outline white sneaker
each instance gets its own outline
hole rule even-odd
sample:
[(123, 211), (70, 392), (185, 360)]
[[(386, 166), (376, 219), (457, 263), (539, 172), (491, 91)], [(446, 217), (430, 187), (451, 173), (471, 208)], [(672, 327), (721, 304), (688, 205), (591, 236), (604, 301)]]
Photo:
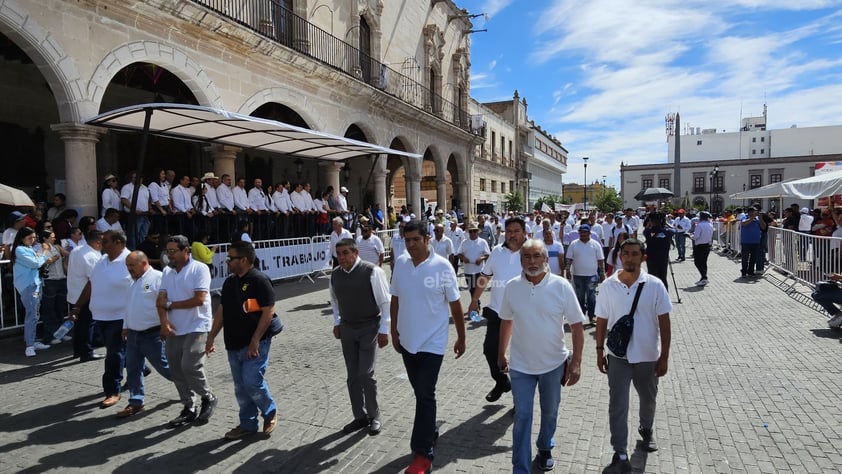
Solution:
[(50, 345), (56, 345), (61, 343), (63, 341), (60, 339), (54, 339), (50, 341)]
[(838, 314), (838, 315), (832, 318), (828, 321), (828, 326), (832, 328), (838, 328), (842, 327), (842, 314)]
[(65, 336), (60, 339), (64, 342), (67, 342), (72, 341), (72, 337), (70, 336)]
[(30, 347), (26, 347), (25, 352), (26, 357), (32, 357), (36, 356), (35, 348), (31, 346)]
[(706, 279), (700, 279), (696, 284), (696, 286), (702, 287), (707, 285), (708, 284), (708, 280)]
[(50, 348), (52, 346), (39, 342), (35, 342), (33, 346), (34, 350), (45, 350)]

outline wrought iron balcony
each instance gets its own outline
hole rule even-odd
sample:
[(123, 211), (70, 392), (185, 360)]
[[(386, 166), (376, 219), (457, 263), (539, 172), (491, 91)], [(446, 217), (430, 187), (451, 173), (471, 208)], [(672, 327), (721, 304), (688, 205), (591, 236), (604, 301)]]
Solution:
[(249, 29), (262, 36), (378, 89), (410, 105), (435, 116), (466, 131), (471, 131), (470, 115), (457, 104), (447, 100), (440, 94), (407, 76), (389, 67), (355, 47), (321, 29), (284, 7), (279, 0), (253, 0), (245, 2), (240, 0), (191, 0)]

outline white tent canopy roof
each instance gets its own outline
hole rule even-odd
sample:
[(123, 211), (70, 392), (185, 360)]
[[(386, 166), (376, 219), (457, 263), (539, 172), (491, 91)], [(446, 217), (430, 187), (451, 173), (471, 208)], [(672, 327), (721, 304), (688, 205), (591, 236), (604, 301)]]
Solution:
[(792, 178), (782, 182), (773, 183), (768, 185), (753, 189), (732, 194), (728, 196), (732, 199), (758, 199), (773, 198), (788, 197), (792, 195), (784, 189), (784, 184), (797, 180), (799, 178)]
[(811, 199), (842, 194), (842, 170), (820, 174), (810, 177), (789, 182), (782, 185), (788, 196), (795, 197), (802, 199)]
[(184, 104), (150, 103), (129, 106), (101, 114), (88, 120), (87, 124), (128, 131), (143, 131), (147, 112), (151, 113), (149, 131), (154, 134), (172, 138), (205, 141), (305, 158), (333, 161), (342, 161), (350, 158), (372, 154), (389, 154), (421, 159), (421, 155), (406, 152), (270, 120), (234, 113), (220, 109)]

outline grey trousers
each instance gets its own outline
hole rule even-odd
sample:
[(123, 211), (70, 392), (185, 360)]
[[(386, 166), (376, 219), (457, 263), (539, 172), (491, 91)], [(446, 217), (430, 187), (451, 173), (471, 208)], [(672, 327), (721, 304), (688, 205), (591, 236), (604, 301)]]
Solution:
[(628, 437), (628, 420), (630, 383), (633, 383), (640, 399), (639, 408), (639, 428), (646, 429), (652, 429), (655, 414), (658, 379), (655, 374), (655, 368), (656, 362), (645, 362), (630, 364), (627, 360), (608, 355), (609, 408), (609, 423), (611, 435), (610, 441), (615, 453), (627, 453)]
[(171, 377), (179, 394), (180, 400), (187, 409), (194, 409), (195, 400), (194, 395), (205, 397), (212, 396), (204, 368), (205, 356), (205, 345), (207, 338), (207, 333), (201, 333), (191, 333), (180, 336), (170, 336), (166, 338), (166, 356), (170, 366)]
[(377, 399), (377, 383), (374, 377), (374, 369), (377, 347), (377, 337), (379, 326), (379, 320), (362, 327), (354, 328), (346, 324), (341, 324), (340, 331), (340, 337), (347, 373), (347, 384), (354, 420), (366, 418), (379, 419), (380, 414)]

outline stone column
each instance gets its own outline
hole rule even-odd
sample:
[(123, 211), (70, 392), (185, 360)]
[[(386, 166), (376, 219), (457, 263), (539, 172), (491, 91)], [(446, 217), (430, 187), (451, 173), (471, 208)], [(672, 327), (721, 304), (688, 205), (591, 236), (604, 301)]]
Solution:
[(386, 211), (387, 207), (387, 197), (386, 180), (388, 173), (386, 170), (375, 169), (372, 175), (372, 182), (375, 193), (375, 203), (380, 205), (385, 218), (387, 215)]
[(446, 212), (450, 209), (450, 202), (448, 202), (446, 190), (447, 190), (447, 178), (437, 177), (436, 181), (437, 187), (436, 200), (437, 198), (437, 204), (440, 208)]
[(463, 181), (458, 181), (453, 183), (454, 191), (454, 196), (456, 196), (459, 201), (459, 207), (463, 212), (466, 215), (470, 214), (469, 191), (469, 187), (467, 182)]
[(421, 197), (420, 174), (414, 170), (412, 171), (407, 170), (406, 177), (406, 187), (407, 203), (412, 205), (413, 211), (417, 217), (421, 216), (425, 210), (421, 205)]
[(325, 184), (326, 182), (325, 189), (329, 186), (333, 186), (336, 195), (338, 195), (340, 190), (340, 172), (344, 166), (344, 164), (340, 162), (319, 162), (319, 166), (324, 170)]
[(51, 125), (51, 129), (60, 135), (65, 147), (65, 173), (68, 207), (78, 209), (80, 216), (99, 216), (98, 207), (98, 188), (99, 180), (97, 176), (96, 144), (99, 140), (100, 135), (105, 133), (108, 129), (76, 123), (61, 123)]
[(241, 150), (241, 148), (227, 145), (217, 144), (213, 144), (204, 148), (209, 152), (213, 162), (214, 170), (214, 174), (221, 178), (222, 175), (229, 174), (236, 183), (235, 167), (235, 162), (237, 155)]

